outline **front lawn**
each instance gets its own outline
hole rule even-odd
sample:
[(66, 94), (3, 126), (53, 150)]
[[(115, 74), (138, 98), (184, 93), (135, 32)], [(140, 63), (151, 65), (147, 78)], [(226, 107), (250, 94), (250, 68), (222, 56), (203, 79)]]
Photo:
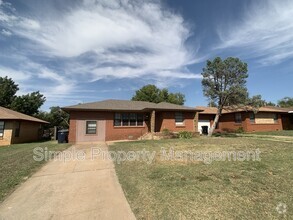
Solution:
[(279, 136), (293, 136), (293, 130), (280, 130), (282, 131), (277, 131), (261, 132), (256, 132), (250, 134), (264, 135)]
[(38, 162), (33, 159), (33, 149), (37, 147), (45, 148), (46, 146), (49, 150), (56, 151), (60, 151), (64, 150), (70, 146), (70, 144), (58, 144), (52, 141), (47, 142), (36, 143), (18, 144), (12, 145), (10, 146), (0, 147), (0, 202), (4, 200), (5, 197), (15, 189), (15, 187), (30, 176), (46, 162), (44, 161)]
[[(137, 161), (121, 161), (115, 164), (118, 177), (127, 198), (133, 211), (138, 219), (272, 219), (291, 218), (293, 214), (293, 174), (292, 170), (293, 164), (293, 143), (277, 142), (237, 137), (233, 138), (201, 138), (186, 140), (168, 140), (129, 142), (117, 143), (109, 147), (111, 151), (155, 151), (155, 159), (149, 164), (141, 159)], [(211, 152), (234, 151), (251, 151), (260, 150), (260, 161), (211, 161), (207, 162), (192, 160), (162, 160), (162, 147), (167, 151), (172, 148), (176, 151), (187, 151), (207, 153)], [(276, 209), (279, 204), (279, 213)]]

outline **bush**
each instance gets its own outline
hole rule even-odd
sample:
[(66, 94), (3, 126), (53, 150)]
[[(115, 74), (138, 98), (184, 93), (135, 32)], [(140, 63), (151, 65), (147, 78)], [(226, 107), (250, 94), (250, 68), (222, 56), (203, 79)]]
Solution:
[(182, 139), (189, 139), (193, 137), (193, 136), (192, 132), (186, 131), (180, 131), (179, 134), (179, 138)]
[(165, 128), (162, 130), (163, 137), (164, 136), (169, 136), (171, 133), (169, 129)]
[(244, 132), (244, 128), (242, 127), (240, 127), (234, 132), (239, 133), (243, 133)]

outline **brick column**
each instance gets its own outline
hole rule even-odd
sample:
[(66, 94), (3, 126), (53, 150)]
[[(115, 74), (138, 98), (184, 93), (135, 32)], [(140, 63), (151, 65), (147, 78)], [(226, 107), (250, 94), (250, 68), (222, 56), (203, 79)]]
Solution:
[(154, 133), (155, 131), (155, 112), (154, 109), (151, 113), (150, 121), (151, 133)]
[(198, 132), (198, 126), (199, 116), (199, 112), (197, 112), (195, 113), (194, 122), (194, 131), (197, 132)]

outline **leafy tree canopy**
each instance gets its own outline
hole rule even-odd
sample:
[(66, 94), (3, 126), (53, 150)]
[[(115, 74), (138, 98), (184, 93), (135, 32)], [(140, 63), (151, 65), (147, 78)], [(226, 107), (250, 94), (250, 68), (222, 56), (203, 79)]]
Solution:
[(45, 100), (46, 100), (44, 96), (37, 91), (38, 92), (34, 92), (24, 95), (15, 97), (12, 102), (10, 106), (11, 108), (12, 109), (16, 111), (21, 112), (28, 115), (34, 115), (38, 113), (39, 112), (39, 108), (44, 104)]
[(0, 106), (1, 106), (29, 115), (34, 115), (38, 113), (39, 112), (39, 108), (43, 105), (46, 99), (45, 98), (39, 91), (20, 96), (16, 96), (16, 94), (19, 89), (18, 85), (10, 78), (6, 77), (0, 77)]
[(18, 90), (19, 89), (17, 84), (10, 78), (6, 77), (0, 77), (0, 106), (2, 106), (8, 108), (10, 107), (10, 105), (15, 97), (15, 95)]
[(149, 84), (149, 85), (144, 86), (140, 89), (136, 91), (134, 96), (133, 96), (131, 100), (136, 101), (146, 101), (155, 103), (166, 102), (172, 103), (174, 104), (183, 105), (185, 101), (185, 95), (181, 93), (170, 93), (167, 88), (161, 89), (158, 88), (154, 85)]
[(293, 107), (293, 97), (284, 97), (284, 98), (278, 101), (278, 105), (281, 107), (287, 108), (285, 107)]
[(205, 68), (203, 68), (202, 76), (203, 76), (202, 82), (203, 92), (206, 97), (212, 102), (216, 104), (218, 109), (214, 122), (209, 132), (209, 136), (211, 136), (215, 128), (221, 114), (224, 106), (231, 105), (235, 105), (242, 104), (247, 101), (248, 93), (246, 86), (246, 80), (248, 77), (248, 73), (247, 64), (243, 62), (237, 58), (230, 57), (224, 60), (222, 60), (219, 56), (212, 61), (208, 60)]
[(49, 127), (53, 127), (55, 126), (64, 128), (68, 128), (69, 126), (69, 114), (64, 111), (58, 106), (55, 106), (51, 107), (49, 112), (40, 111), (42, 112), (40, 112), (35, 116), (43, 120), (50, 122), (50, 123)]

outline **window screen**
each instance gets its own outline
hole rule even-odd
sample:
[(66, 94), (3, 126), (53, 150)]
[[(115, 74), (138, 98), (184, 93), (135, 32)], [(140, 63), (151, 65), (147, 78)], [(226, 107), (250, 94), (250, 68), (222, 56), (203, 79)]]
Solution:
[(182, 112), (176, 112), (175, 115), (175, 121), (176, 125), (182, 125), (184, 122), (184, 117)]
[(86, 134), (96, 134), (97, 130), (97, 122), (95, 121), (87, 121), (86, 124)]

